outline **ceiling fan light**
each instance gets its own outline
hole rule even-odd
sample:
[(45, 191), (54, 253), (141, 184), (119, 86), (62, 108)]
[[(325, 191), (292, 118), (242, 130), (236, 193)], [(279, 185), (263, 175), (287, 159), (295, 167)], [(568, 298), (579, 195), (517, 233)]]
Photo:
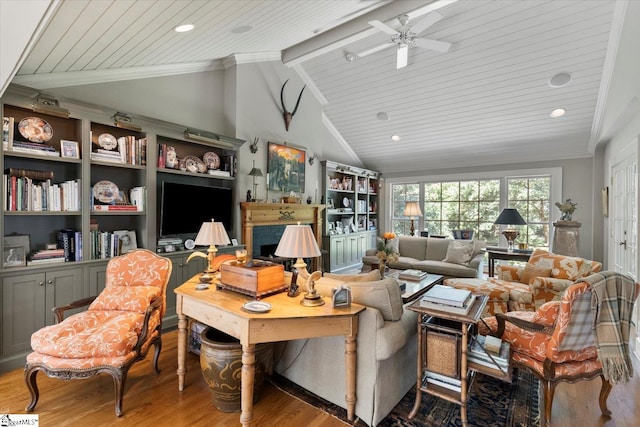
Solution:
[(397, 53), (397, 69), (400, 69), (406, 67), (408, 63), (408, 45), (406, 44), (402, 44), (398, 46)]
[(179, 25), (174, 28), (174, 31), (180, 33), (184, 32), (188, 32), (194, 29), (194, 25), (192, 24), (181, 24), (183, 25)]
[(563, 116), (566, 112), (566, 109), (562, 108), (558, 108), (551, 111), (550, 116), (551, 117), (555, 118)]

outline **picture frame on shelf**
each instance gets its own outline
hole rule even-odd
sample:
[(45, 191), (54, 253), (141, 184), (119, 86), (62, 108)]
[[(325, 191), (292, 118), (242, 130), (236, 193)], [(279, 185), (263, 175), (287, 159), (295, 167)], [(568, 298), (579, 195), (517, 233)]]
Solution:
[[(26, 234), (19, 234), (15, 233), (4, 236), (3, 241), (3, 246), (5, 249), (12, 248), (21, 248), (21, 251), (17, 251), (19, 255), (22, 254), (21, 258), (24, 263), (17, 265), (26, 265), (26, 255), (30, 253), (30, 235)], [(5, 254), (3, 250), (3, 267), (6, 263), (7, 257), (9, 253)]]
[(77, 141), (65, 140), (60, 140), (61, 147), (61, 151), (60, 151), (62, 158), (80, 159), (79, 152), (79, 145)]
[(26, 265), (26, 256), (25, 251), (23, 246), (5, 246), (3, 250), (3, 254), (2, 263), (3, 268), (14, 267), (20, 267)]
[(306, 152), (304, 149), (276, 143), (268, 142), (268, 159), (267, 164), (268, 190), (277, 191), (303, 193), (305, 189), (305, 176)]
[(327, 201), (327, 209), (334, 209), (334, 202), (332, 198), (328, 198)]
[(13, 150), (14, 121), (14, 117), (3, 117), (2, 126), (2, 141), (4, 150)]

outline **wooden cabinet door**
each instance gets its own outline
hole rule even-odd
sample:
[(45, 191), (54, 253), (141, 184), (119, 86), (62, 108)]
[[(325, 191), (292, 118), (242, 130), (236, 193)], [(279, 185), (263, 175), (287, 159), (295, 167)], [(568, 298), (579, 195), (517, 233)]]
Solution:
[(107, 263), (105, 262), (104, 264), (90, 267), (89, 270), (89, 294), (86, 296), (96, 296), (105, 288), (106, 282), (106, 273)]
[[(82, 268), (74, 268), (47, 272), (45, 276), (45, 300), (46, 304), (45, 309), (45, 321), (46, 325), (51, 325), (55, 323), (55, 316), (52, 310), (55, 307), (62, 306), (85, 297), (82, 292)], [(86, 310), (87, 306), (78, 309), (65, 312), (65, 318), (77, 313)]]
[(331, 238), (330, 251), (330, 271), (334, 271), (348, 264), (348, 254), (346, 246), (346, 241), (345, 237), (339, 236), (334, 236)]
[(33, 332), (45, 326), (45, 314), (46, 310), (45, 295), (45, 276), (42, 272), (6, 277), (2, 279), (2, 356), (9, 355), (30, 349), (30, 339)]

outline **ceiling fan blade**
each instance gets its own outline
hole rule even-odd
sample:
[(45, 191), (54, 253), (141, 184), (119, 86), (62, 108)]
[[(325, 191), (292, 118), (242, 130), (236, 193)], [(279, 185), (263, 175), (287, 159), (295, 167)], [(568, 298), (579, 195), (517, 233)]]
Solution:
[(382, 50), (397, 45), (393, 42), (390, 42), (383, 44), (373, 48), (367, 50), (357, 54), (358, 57), (364, 57)]
[(369, 25), (370, 25), (381, 31), (390, 35), (394, 35), (399, 34), (399, 32), (383, 23), (380, 21), (376, 20), (368, 21)]
[(436, 11), (432, 11), (425, 16), (411, 27), (410, 31), (417, 35), (421, 33), (429, 27), (439, 21), (439, 20), (443, 19), (443, 15), (442, 15)]
[(408, 50), (409, 46), (405, 44), (403, 44), (398, 47), (397, 52), (397, 69), (400, 69), (406, 67), (408, 63)]
[(420, 38), (416, 38), (414, 41), (416, 46), (424, 48), (441, 52), (448, 52), (452, 44), (453, 43), (429, 39)]

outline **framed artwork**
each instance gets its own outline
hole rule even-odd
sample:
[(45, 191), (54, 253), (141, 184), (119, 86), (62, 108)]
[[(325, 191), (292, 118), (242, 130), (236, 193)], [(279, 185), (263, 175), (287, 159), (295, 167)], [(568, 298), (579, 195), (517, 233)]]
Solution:
[(79, 159), (79, 147), (78, 142), (74, 141), (65, 140), (61, 140), (61, 157), (68, 158)]
[(22, 266), (26, 265), (26, 256), (25, 251), (23, 246), (5, 246), (3, 253), (2, 263), (3, 267), (13, 267)]
[(277, 191), (303, 193), (305, 188), (305, 174), (306, 152), (302, 149), (270, 142), (268, 144), (268, 160), (267, 164), (268, 180), (268, 190)]
[[(19, 266), (26, 265), (26, 256), (30, 251), (30, 236), (26, 234), (12, 234), (4, 236), (3, 241), (4, 250), (3, 253), (3, 259), (2, 266)], [(20, 263), (15, 263), (17, 259)]]
[(12, 150), (13, 143), (14, 123), (14, 117), (3, 117), (2, 134), (3, 150)]

